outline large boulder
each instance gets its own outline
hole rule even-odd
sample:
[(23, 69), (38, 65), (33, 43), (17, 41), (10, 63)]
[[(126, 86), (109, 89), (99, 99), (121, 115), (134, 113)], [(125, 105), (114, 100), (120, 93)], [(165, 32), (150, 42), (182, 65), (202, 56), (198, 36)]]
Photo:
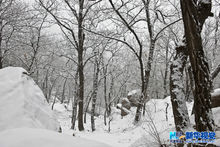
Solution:
[(4, 130), (23, 127), (36, 128), (47, 129), (56, 131), (60, 131), (60, 126), (48, 104), (40, 88), (36, 84), (31, 77), (29, 77), (27, 72), (23, 68), (15, 67), (8, 67), (0, 70), (0, 132)]
[(131, 105), (130, 101), (126, 98), (122, 98), (121, 102), (122, 106), (123, 107), (129, 110), (130, 110), (131, 106)]

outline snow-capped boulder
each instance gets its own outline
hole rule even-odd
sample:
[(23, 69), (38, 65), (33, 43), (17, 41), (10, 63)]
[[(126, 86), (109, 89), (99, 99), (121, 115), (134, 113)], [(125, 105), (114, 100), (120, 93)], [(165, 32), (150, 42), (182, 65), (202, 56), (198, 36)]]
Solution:
[(129, 92), (127, 97), (131, 104), (131, 106), (138, 106), (138, 101), (141, 95), (141, 90), (139, 89), (135, 90), (133, 90)]
[(59, 131), (60, 126), (48, 104), (41, 90), (35, 83), (31, 77), (29, 77), (27, 72), (23, 68), (15, 67), (8, 67), (0, 70), (0, 131), (16, 128), (25, 127), (35, 128), (48, 129), (52, 130)]

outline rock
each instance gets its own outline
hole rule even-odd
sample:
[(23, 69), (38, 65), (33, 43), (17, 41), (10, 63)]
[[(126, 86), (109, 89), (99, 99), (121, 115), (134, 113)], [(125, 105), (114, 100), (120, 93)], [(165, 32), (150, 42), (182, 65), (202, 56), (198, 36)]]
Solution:
[(120, 103), (118, 104), (117, 104), (116, 108), (121, 110), (121, 116), (125, 116), (129, 114), (129, 110), (127, 108), (123, 107), (121, 103)]
[(129, 110), (124, 107), (122, 107), (121, 110), (121, 116), (125, 116), (129, 114)]
[(139, 89), (137, 90), (133, 90), (129, 92), (127, 97), (130, 102), (132, 107), (137, 107), (138, 105), (138, 101), (141, 95), (141, 90)]
[(130, 101), (126, 98), (123, 98), (121, 102), (122, 106), (123, 107), (129, 110), (130, 110), (131, 106), (131, 105)]

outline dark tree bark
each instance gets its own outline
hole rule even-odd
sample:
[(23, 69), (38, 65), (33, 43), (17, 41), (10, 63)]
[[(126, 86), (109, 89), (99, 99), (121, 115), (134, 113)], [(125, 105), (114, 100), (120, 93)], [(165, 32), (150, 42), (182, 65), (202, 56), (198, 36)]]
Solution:
[(84, 130), (83, 121), (83, 114), (84, 96), (84, 68), (83, 59), (84, 43), (85, 35), (83, 29), (83, 20), (84, 22), (83, 12), (84, 0), (79, 0), (79, 8), (78, 25), (78, 50), (77, 48), (78, 54), (78, 61), (79, 79), (79, 98), (78, 103), (79, 107), (78, 114), (78, 128), (80, 131)]
[[(2, 30), (3, 32), (2, 27), (2, 19), (0, 15), (0, 69), (4, 68), (3, 67), (3, 59), (2, 46)], [(0, 7), (2, 4), (2, 0), (0, 2)]]
[[(150, 45), (148, 58), (147, 63), (147, 67), (145, 71), (144, 80), (144, 84), (143, 88), (144, 90), (142, 92), (143, 98), (143, 102), (140, 101), (141, 105), (140, 103), (137, 108), (137, 113), (139, 108), (140, 110), (141, 112), (141, 108), (143, 104), (143, 115), (145, 115), (145, 108), (146, 102), (148, 98), (147, 99), (148, 84), (149, 84), (151, 68), (152, 68), (153, 58), (155, 46), (156, 39), (154, 37), (152, 25), (154, 25), (151, 22), (149, 9), (149, 5), (150, 1), (148, 0), (147, 1), (143, 0), (142, 1), (144, 5), (146, 17), (146, 21), (147, 23), (148, 29), (150, 40)], [(138, 117), (137, 119), (138, 115), (136, 115), (136, 120), (135, 118), (136, 122), (139, 118)]]
[(71, 129), (75, 129), (75, 124), (77, 116), (77, 111), (78, 97), (78, 87), (79, 89), (78, 84), (78, 74), (79, 74), (77, 69), (76, 74), (74, 79), (75, 81), (75, 86), (74, 95), (74, 99), (72, 99), (72, 117), (71, 122), (72, 124)]
[(185, 96), (184, 92), (183, 77), (184, 68), (187, 60), (186, 47), (187, 46), (184, 45), (176, 47), (176, 54), (170, 68), (171, 73), (170, 76), (170, 89), (171, 99), (173, 111), (174, 119), (176, 130), (176, 131), (184, 133), (187, 126), (189, 126), (189, 118), (187, 109)]
[(107, 98), (107, 76), (108, 66), (105, 66), (104, 63), (103, 56), (102, 58), (102, 62), (103, 76), (104, 76), (103, 79), (103, 86), (104, 84), (103, 91), (104, 95), (105, 107), (104, 120), (104, 124), (107, 125), (107, 122), (106, 117), (109, 117), (110, 113), (108, 107), (109, 102)]
[(206, 61), (203, 49), (201, 35), (202, 26), (206, 18), (211, 15), (211, 0), (208, 0), (208, 3), (202, 3), (202, 5), (200, 0), (198, 6), (197, 4), (197, 0), (192, 0), (184, 1), (186, 0), (181, 0), (181, 6), (183, 18), (185, 33), (190, 62), (192, 67), (193, 74), (195, 85), (194, 100), (195, 110), (195, 114), (196, 130), (199, 131), (213, 131), (214, 123), (214, 121), (212, 117), (211, 104), (211, 81), (209, 67), (208, 62)]

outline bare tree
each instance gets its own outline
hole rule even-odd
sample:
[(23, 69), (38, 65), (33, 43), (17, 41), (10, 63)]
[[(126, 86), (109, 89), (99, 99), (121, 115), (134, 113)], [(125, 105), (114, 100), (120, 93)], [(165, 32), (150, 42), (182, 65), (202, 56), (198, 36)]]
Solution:
[(205, 58), (205, 57), (202, 44), (201, 34), (202, 27), (204, 23), (208, 16), (212, 16), (211, 9), (211, 0), (203, 1), (192, 0), (186, 1), (181, 0), (181, 6), (183, 18), (185, 32), (186, 42), (188, 50), (190, 62), (192, 66), (193, 74), (195, 85), (194, 99), (195, 113), (196, 130), (201, 131), (213, 131), (214, 127), (214, 121), (212, 117), (211, 102), (211, 80), (210, 75), (209, 66)]
[[(79, 108), (78, 115), (78, 128), (80, 131), (84, 130), (83, 119), (83, 115), (84, 95), (84, 68), (85, 64), (84, 61), (85, 41), (86, 35), (84, 32), (84, 26), (86, 23), (86, 18), (89, 13), (89, 12), (93, 6), (100, 2), (101, 1), (93, 2), (87, 2), (83, 0), (73, 1), (67, 0), (63, 0), (63, 5), (59, 6), (63, 6), (71, 12), (71, 15), (75, 18), (73, 19), (62, 17), (60, 13), (55, 13), (60, 11), (57, 8), (59, 4), (59, 1), (52, 1), (48, 0), (47, 3), (46, 3), (41, 0), (39, 0), (39, 1), (41, 5), (53, 18), (60, 27), (65, 36), (72, 46), (77, 52), (77, 61), (71, 60), (74, 61), (77, 65), (79, 82), (78, 99), (78, 104)], [(72, 25), (72, 24), (76, 24), (77, 29), (75, 29)], [(75, 4), (79, 5), (78, 6), (78, 9), (76, 9)]]

